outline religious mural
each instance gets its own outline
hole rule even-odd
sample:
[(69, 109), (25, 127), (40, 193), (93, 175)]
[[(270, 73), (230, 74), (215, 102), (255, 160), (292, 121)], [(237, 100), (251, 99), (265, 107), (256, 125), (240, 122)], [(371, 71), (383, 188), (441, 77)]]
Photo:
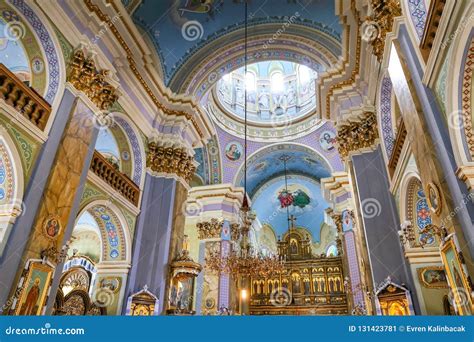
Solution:
[(43, 309), (53, 273), (53, 268), (49, 265), (38, 262), (30, 262), (26, 275), (24, 279), (24, 283), (16, 308), (15, 313), (19, 315), (38, 315), (42, 313)]
[(225, 156), (231, 161), (237, 161), (239, 160), (243, 153), (243, 148), (241, 144), (238, 142), (234, 141), (227, 144), (225, 150)]
[(288, 228), (287, 214), (295, 218), (293, 224), (297, 227), (305, 228), (310, 231), (315, 241), (319, 241), (320, 237), (320, 230), (323, 223), (323, 210), (328, 206), (320, 193), (320, 185), (315, 181), (309, 178), (294, 175), (290, 175), (286, 186), (284, 177), (276, 178), (263, 185), (256, 193), (253, 199), (253, 208), (256, 210), (258, 219), (262, 224), (270, 226), (274, 230), (276, 235), (282, 235)]

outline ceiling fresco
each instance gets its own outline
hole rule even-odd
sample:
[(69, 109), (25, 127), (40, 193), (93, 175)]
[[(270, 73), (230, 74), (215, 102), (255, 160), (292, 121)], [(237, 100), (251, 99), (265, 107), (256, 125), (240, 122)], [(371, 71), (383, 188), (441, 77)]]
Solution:
[[(324, 159), (311, 149), (305, 146), (293, 144), (282, 144), (280, 145), (273, 145), (258, 152), (248, 158), (247, 171), (247, 190), (250, 197), (254, 199), (255, 193), (271, 179), (284, 175), (285, 171), (283, 157), (291, 157), (286, 163), (287, 167), (287, 174), (303, 175), (316, 180), (330, 176), (330, 168)], [(243, 187), (243, 170), (241, 170), (237, 177), (236, 183)]]
[[(164, 71), (166, 82), (170, 80), (177, 67), (198, 49), (210, 41), (237, 29), (242, 27), (244, 20), (244, 7), (242, 1), (230, 0), (209, 0), (203, 1), (181, 0), (165, 0), (159, 1), (143, 0), (133, 13), (133, 19), (149, 36), (158, 52)], [(334, 2), (330, 2), (322, 0), (302, 0), (298, 1), (280, 0), (262, 0), (249, 2), (249, 36), (253, 27), (258, 24), (279, 23), (283, 24), (293, 17), (292, 24), (298, 24), (317, 29), (339, 39), (342, 31), (338, 18), (335, 14)]]
[(320, 241), (320, 230), (324, 220), (324, 211), (328, 206), (327, 202), (323, 199), (319, 182), (315, 179), (299, 175), (291, 174), (288, 177), (288, 187), (285, 186), (285, 177), (281, 176), (274, 178), (262, 186), (256, 193), (253, 199), (252, 208), (257, 214), (258, 219), (262, 225), (268, 224), (272, 227), (277, 236), (281, 236), (287, 231), (288, 227), (287, 213), (296, 217), (295, 225), (297, 229), (302, 227), (311, 232), (313, 242)]

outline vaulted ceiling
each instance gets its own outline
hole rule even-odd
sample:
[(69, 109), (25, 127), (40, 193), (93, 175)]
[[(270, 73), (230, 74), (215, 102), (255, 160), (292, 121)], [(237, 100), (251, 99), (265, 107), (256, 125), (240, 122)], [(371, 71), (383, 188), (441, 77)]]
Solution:
[[(133, 18), (136, 24), (142, 29), (152, 42), (159, 56), (162, 65), (165, 82), (170, 84), (178, 70), (197, 52), (219, 38), (240, 30), (243, 26), (245, 16), (243, 1), (235, 0), (206, 0), (202, 1), (186, 0), (162, 0), (158, 1), (142, 0), (139, 5), (133, 8)], [(254, 34), (262, 35), (263, 29), (267, 28), (269, 37), (274, 36), (276, 41), (283, 34), (297, 34), (300, 30), (302, 35), (317, 40), (320, 32), (326, 41), (327, 49), (334, 55), (338, 55), (340, 51), (339, 44), (333, 44), (340, 40), (342, 30), (335, 12), (334, 1), (320, 0), (256, 0), (249, 2), (248, 12), (249, 16), (249, 38)], [(242, 39), (242, 34), (237, 38)]]

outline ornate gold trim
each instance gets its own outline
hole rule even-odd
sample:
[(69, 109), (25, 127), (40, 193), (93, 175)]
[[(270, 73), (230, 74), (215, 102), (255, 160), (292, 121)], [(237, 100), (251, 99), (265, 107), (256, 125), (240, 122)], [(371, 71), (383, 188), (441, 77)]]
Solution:
[[(185, 116), (187, 120), (191, 121), (198, 134), (202, 138), (204, 138), (204, 134), (195, 120), (192, 115), (183, 111), (173, 110), (164, 106), (155, 95), (143, 77), (139, 72), (131, 50), (128, 46), (112, 20), (109, 16), (104, 14), (97, 5), (92, 4), (92, 0), (83, 0), (89, 10), (97, 15), (100, 20), (104, 21), (115, 36), (127, 55), (127, 59), (130, 68), (153, 102), (164, 114), (168, 115)], [(167, 94), (163, 93), (162, 95), (168, 100), (172, 102), (176, 102), (184, 104), (188, 104), (194, 109), (199, 112), (201, 112), (199, 108), (190, 100), (183, 100), (175, 101)], [(114, 2), (110, 0), (106, 0), (106, 3), (112, 6), (115, 11), (119, 13), (119, 10)], [(123, 22), (129, 32), (132, 34), (133, 38), (137, 38), (131, 33), (130, 27), (124, 22)], [(142, 53), (145, 52), (139, 47)], [(150, 71), (147, 69), (145, 65), (145, 70)]]

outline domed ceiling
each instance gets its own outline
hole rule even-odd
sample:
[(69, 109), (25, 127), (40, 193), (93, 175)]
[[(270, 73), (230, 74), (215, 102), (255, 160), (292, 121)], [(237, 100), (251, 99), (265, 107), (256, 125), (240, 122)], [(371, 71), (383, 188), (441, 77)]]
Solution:
[(248, 65), (246, 75), (244, 66), (225, 75), (216, 83), (214, 95), (221, 110), (231, 114), (238, 121), (244, 120), (245, 114), (245, 88), (247, 92), (247, 121), (251, 124), (269, 125), (273, 127), (283, 124), (290, 120), (296, 120), (316, 108), (315, 80), (317, 76), (317, 72), (304, 65), (286, 61), (264, 61)]
[[(154, 45), (160, 58), (166, 83), (170, 82), (176, 72), (186, 61), (189, 57), (195, 55), (198, 50), (213, 40), (242, 28), (244, 21), (244, 10), (243, 1), (231, 0), (162, 0), (158, 1), (142, 0), (138, 6), (133, 8), (132, 16), (136, 24), (144, 30)], [(272, 30), (271, 35), (277, 32), (284, 33), (297, 26), (318, 30), (340, 42), (341, 29), (339, 19), (335, 14), (335, 6), (334, 1), (320, 0), (301, 0), (297, 1), (281, 0), (263, 0), (259, 1), (250, 1), (248, 6), (249, 36), (257, 26), (262, 26), (278, 23), (280, 30)], [(334, 56), (340, 54), (340, 47), (329, 42), (328, 48)], [(130, 1), (122, 0), (127, 7)], [(315, 34), (312, 39), (317, 39)]]

